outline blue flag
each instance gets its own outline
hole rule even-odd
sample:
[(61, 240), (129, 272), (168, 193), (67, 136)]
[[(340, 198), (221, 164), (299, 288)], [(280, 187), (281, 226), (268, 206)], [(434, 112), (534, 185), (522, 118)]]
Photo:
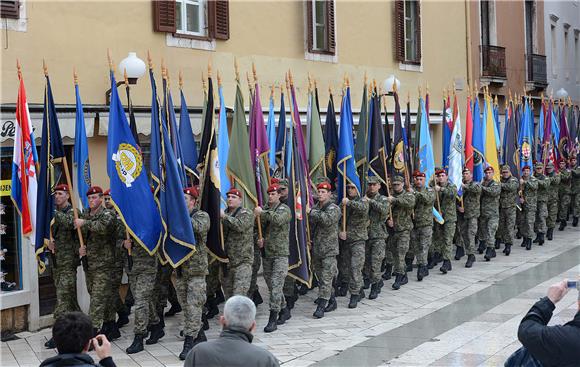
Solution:
[(183, 163), (182, 152), (182, 147), (179, 133), (177, 127), (177, 120), (170, 90), (166, 79), (163, 80), (164, 94), (164, 107), (162, 115), (162, 119), (166, 122), (166, 127), (168, 131), (168, 135), (177, 165), (180, 180), (182, 188), (185, 188), (187, 183), (185, 171)]
[(269, 110), (267, 128), (267, 134), (269, 146), (272, 147), (268, 153), (268, 160), (270, 172), (271, 176), (275, 171), (276, 159), (276, 130), (275, 126), (274, 105), (274, 100), (271, 94), (269, 104)]
[(472, 144), (474, 152), (473, 161), (473, 180), (480, 183), (483, 179), (483, 158), (485, 150), (484, 142), (484, 138), (485, 132), (480, 114), (479, 100), (475, 98), (473, 110), (473, 133)]
[(74, 170), (75, 190), (79, 198), (81, 209), (89, 207), (87, 196), (85, 194), (91, 186), (91, 176), (88, 151), (88, 146), (86, 134), (84, 114), (78, 84), (75, 84), (76, 104), (75, 138), (73, 165), (74, 165)]
[(336, 188), (336, 182), (338, 175), (336, 162), (338, 147), (338, 131), (332, 94), (330, 94), (327, 108), (325, 125), (324, 130), (325, 154), (325, 161), (327, 177)]
[(347, 87), (345, 95), (341, 106), (338, 149), (337, 167), (338, 171), (338, 202), (341, 202), (345, 194), (346, 190), (345, 184), (351, 183), (355, 185), (359, 194), (361, 191), (359, 176), (356, 168), (356, 164), (354, 154), (353, 123), (350, 94), (350, 87)]
[(182, 147), (182, 163), (187, 177), (192, 185), (193, 183), (193, 176), (198, 177), (198, 173), (196, 167), (198, 160), (197, 148), (193, 132), (191, 127), (191, 123), (188, 109), (183, 92), (181, 90), (181, 103), (180, 114), (179, 135)]
[(110, 75), (112, 92), (110, 106), (108, 132), (107, 155), (107, 171), (109, 176), (112, 201), (127, 229), (135, 241), (141, 245), (150, 254), (154, 254), (161, 240), (161, 221), (148, 182), (142, 156), (131, 132), (123, 106), (118, 96), (114, 74), (111, 71)]
[(520, 174), (523, 167), (526, 166), (533, 167), (533, 161), (532, 152), (534, 148), (533, 141), (534, 138), (533, 133), (533, 122), (530, 118), (529, 113), (529, 106), (526, 100), (525, 104), (522, 123), (518, 139), (520, 168)]
[[(276, 137), (275, 154), (278, 164), (277, 170), (284, 177), (286, 176), (284, 166), (285, 168), (285, 162), (284, 153), (286, 149), (286, 137), (287, 133), (286, 120), (286, 115), (284, 99), (284, 94), (282, 91), (281, 96), (281, 101), (279, 115), (279, 119), (277, 133)], [(271, 149), (274, 146), (270, 145)]]
[(221, 203), (221, 208), (226, 209), (227, 192), (231, 189), (231, 183), (227, 171), (227, 165), (229, 150), (229, 139), (225, 103), (223, 95), (223, 89), (221, 84), (218, 89), (219, 90), (220, 106), (219, 114), (218, 147), (218, 157), (220, 176), (220, 193), (222, 198)]
[(447, 171), (449, 164), (449, 159), (450, 143), (452, 131), (452, 113), (448, 102), (445, 98), (443, 102), (442, 123), (443, 128), (442, 141), (442, 167)]

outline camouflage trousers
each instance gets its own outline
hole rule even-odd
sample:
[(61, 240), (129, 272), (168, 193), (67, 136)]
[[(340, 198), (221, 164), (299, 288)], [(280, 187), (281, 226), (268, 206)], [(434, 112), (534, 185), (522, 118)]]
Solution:
[(252, 297), (253, 293), (258, 289), (257, 282), (258, 273), (262, 264), (262, 261), (261, 252), (258, 246), (256, 244), (254, 247), (254, 257), (252, 265), (252, 271), (250, 284), (248, 293), (248, 297)]
[(289, 275), (287, 275), (284, 281), (283, 289), (283, 293), (285, 298), (294, 297), (297, 295), (296, 290), (296, 282), (294, 278), (293, 278)]
[(485, 242), (486, 247), (494, 247), (495, 237), (498, 227), (499, 222), (499, 218), (496, 216), (486, 217), (488, 216), (480, 216), (480, 223), (482, 231), (479, 240)]
[(313, 257), (313, 265), (316, 277), (317, 277), (319, 286), (318, 297), (328, 301), (332, 293), (332, 285), (334, 277), (337, 275), (337, 261), (335, 256), (325, 256), (323, 257), (315, 255)]
[(81, 311), (77, 301), (77, 268), (60, 268), (56, 267), (54, 273), (54, 283), (56, 291), (56, 306), (53, 315), (55, 320), (66, 313), (77, 311)]
[(465, 247), (464, 240), (464, 238), (461, 231), (461, 226), (459, 222), (463, 219), (458, 214), (458, 220), (456, 226), (453, 240), (453, 244), (460, 247)]
[(555, 200), (550, 200), (547, 204), (547, 209), (548, 215), (546, 219), (546, 224), (547, 228), (551, 228), (553, 229), (556, 225), (557, 218), (558, 214), (558, 209), (559, 203), (557, 199)]
[(111, 306), (111, 298), (112, 294), (111, 283), (111, 269), (104, 267), (105, 268), (91, 269), (86, 273), (86, 285), (90, 298), (89, 315), (92, 321), (94, 328), (100, 329), (103, 323), (107, 321), (113, 321), (107, 319), (108, 315), (108, 310)]
[(226, 298), (226, 299), (234, 295), (238, 295), (247, 296), (251, 280), (252, 272), (252, 264), (248, 263), (242, 263), (235, 266), (228, 264), (224, 273), (224, 266), (221, 267), (222, 275), (221, 273), (222, 284)]
[(410, 234), (410, 248), (407, 254), (409, 258), (417, 257), (417, 264), (422, 265), (427, 265), (427, 258), (430, 245), (432, 241), (433, 227), (429, 225), (428, 226), (418, 227), (413, 228)]
[(288, 257), (267, 257), (263, 259), (264, 277), (270, 293), (269, 302), (269, 310), (278, 312), (282, 309), (286, 307), (286, 303), (283, 291), (284, 284), (288, 271)]
[[(371, 283), (376, 283), (380, 281), (382, 276), (381, 267), (383, 260), (385, 257), (386, 247), (384, 238), (376, 238), (374, 239), (370, 239), (366, 241), (365, 250), (365, 255), (368, 260), (368, 275), (370, 279)], [(389, 260), (387, 257), (387, 263)]]
[(409, 248), (410, 234), (410, 230), (403, 231), (398, 231), (394, 233), (391, 243), (391, 250), (394, 256), (394, 273), (403, 275), (406, 274), (406, 267), (405, 258)]
[(546, 218), (548, 215), (547, 202), (542, 201), (538, 201), (536, 209), (534, 227), (534, 231), (537, 233), (546, 233)]
[(116, 264), (111, 275), (111, 287), (112, 297), (111, 306), (108, 311), (107, 321), (115, 320), (116, 314), (118, 312), (122, 312), (125, 308), (123, 301), (121, 299), (119, 292), (122, 280), (123, 274), (123, 264)]
[(466, 255), (471, 255), (475, 254), (475, 237), (477, 233), (478, 225), (478, 217), (465, 218), (460, 215), (458, 219), (457, 226), (460, 231), (462, 240), (460, 247), (464, 247)]
[(216, 293), (220, 285), (220, 262), (209, 255), (208, 256), (208, 273), (206, 276), (206, 291), (207, 297), (213, 297)]
[(346, 271), (348, 287), (351, 294), (359, 294), (360, 290), (363, 285), (363, 279), (362, 272), (365, 261), (365, 241), (357, 241), (350, 243), (345, 242), (346, 246), (344, 256), (346, 259)]
[(174, 285), (172, 279), (173, 269), (171, 265), (167, 264), (158, 267), (157, 289), (158, 291), (156, 292), (157, 296), (156, 306), (157, 312), (162, 313), (167, 305), (168, 299), (171, 304), (178, 304), (177, 296)]
[(202, 326), (202, 320), (203, 306), (206, 300), (206, 287), (205, 276), (201, 275), (197, 276), (179, 276), (178, 274), (176, 281), (176, 289), (178, 298), (184, 313), (184, 317), (183, 326), (184, 336), (196, 337)]
[(350, 245), (343, 240), (339, 240), (339, 254), (337, 258), (338, 276), (338, 284), (348, 284), (350, 277), (350, 260), (348, 256), (349, 248)]
[(533, 236), (534, 228), (534, 224), (536, 213), (536, 205), (529, 206), (524, 204), (522, 210), (519, 214), (518, 219), (518, 227), (522, 236), (525, 238), (530, 238)]
[(516, 213), (519, 209), (514, 206), (509, 208), (500, 208), (500, 213), (498, 229), (495, 238), (499, 240), (501, 243), (508, 244), (513, 244), (515, 235), (514, 233), (515, 229), (516, 217)]
[(433, 241), (434, 251), (439, 252), (442, 256), (444, 260), (450, 260), (451, 258), (453, 242), (453, 238), (455, 231), (456, 225), (455, 221), (451, 222), (445, 221), (444, 224), (434, 223), (433, 237)]
[(559, 207), (558, 218), (561, 222), (561, 220), (566, 220), (567, 217), (569, 212), (570, 204), (570, 200), (571, 198), (569, 194), (561, 194), (559, 198)]
[(158, 324), (160, 320), (156, 308), (154, 293), (154, 287), (150, 286), (156, 281), (156, 273), (134, 273), (129, 274), (129, 282), (134, 299), (133, 313), (135, 318), (134, 327), (134, 335), (143, 335), (147, 334), (147, 327), (149, 324), (153, 325)]
[(571, 199), (572, 210), (573, 216), (576, 217), (580, 217), (580, 194), (575, 194), (573, 195), (574, 199), (573, 202)]

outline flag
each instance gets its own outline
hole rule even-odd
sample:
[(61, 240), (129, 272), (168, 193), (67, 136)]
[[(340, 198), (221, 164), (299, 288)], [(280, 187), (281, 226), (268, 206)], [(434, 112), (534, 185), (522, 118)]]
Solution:
[(572, 109), (567, 106), (562, 106), (561, 112), (559, 129), (560, 131), (560, 137), (558, 141), (558, 150), (562, 158), (568, 159), (570, 155), (571, 151), (570, 147), (571, 147), (570, 135), (568, 129), (568, 123), (567, 121), (572, 114), (568, 112)]
[(197, 167), (198, 159), (197, 147), (192, 129), (189, 113), (186, 101), (182, 90), (180, 90), (181, 105), (180, 108), (180, 114), (179, 135), (182, 146), (182, 162), (189, 184), (193, 184), (194, 177), (198, 177)]
[(264, 123), (263, 113), (261, 105), (259, 87), (258, 83), (255, 83), (255, 88), (250, 124), (250, 149), (252, 161), (252, 165), (255, 173), (255, 182), (258, 201), (258, 205), (262, 205), (267, 195), (267, 189), (270, 180), (267, 159), (270, 148), (269, 149), (268, 140)]
[(140, 244), (149, 254), (155, 253), (161, 240), (162, 225), (159, 212), (150, 189), (142, 156), (134, 139), (116, 88), (116, 83), (112, 70), (110, 74), (111, 84), (111, 94), (107, 146), (107, 172), (110, 179), (110, 186), (112, 202), (120, 216), (128, 231), (136, 242)]
[(222, 200), (221, 201), (221, 208), (226, 209), (227, 192), (231, 189), (231, 183), (227, 171), (227, 164), (229, 152), (229, 139), (225, 103), (223, 95), (223, 89), (221, 85), (218, 87), (219, 93), (220, 105), (219, 116), (218, 139), (218, 157), (220, 177), (219, 184), (220, 184), (219, 188)]
[(353, 127), (353, 121), (350, 96), (350, 87), (347, 87), (342, 103), (340, 117), (340, 126), (337, 163), (338, 175), (338, 203), (345, 197), (346, 189), (346, 184), (350, 183), (355, 185), (360, 195), (361, 190), (359, 177), (356, 168), (356, 164), (354, 154)]
[[(546, 115), (546, 105), (542, 99), (540, 109), (540, 113), (538, 127), (537, 140), (534, 141), (537, 146), (536, 151), (535, 149), (536, 154), (537, 160), (542, 160), (544, 153), (544, 148), (543, 139), (545, 132), (545, 122), (548, 117)], [(526, 113), (532, 113), (533, 109), (527, 110), (526, 108)], [(531, 126), (534, 126), (533, 121)]]
[(326, 119), (324, 131), (325, 157), (326, 174), (332, 184), (336, 187), (336, 182), (338, 174), (336, 162), (338, 147), (338, 131), (332, 93), (330, 95), (326, 115)]
[(486, 96), (486, 109), (485, 138), (485, 163), (486, 167), (492, 166), (494, 170), (494, 175), (493, 179), (496, 181), (500, 181), (500, 174), (498, 158), (498, 154), (495, 136), (495, 124), (493, 120), (493, 115), (491, 101), (490, 96)]
[(270, 175), (273, 175), (276, 165), (276, 134), (274, 110), (274, 102), (273, 89), (269, 101), (269, 110), (268, 117), (267, 130), (268, 144), (271, 149), (268, 153), (268, 162), (270, 170)]
[(393, 143), (391, 137), (390, 127), (389, 125), (387, 108), (386, 103), (384, 104), (385, 116), (384, 137), (385, 151), (387, 162), (387, 167), (388, 173), (392, 174), (393, 170), (392, 156), (393, 150)]
[(519, 150), (518, 151), (520, 170), (520, 177), (521, 175), (521, 169), (525, 166), (533, 167), (532, 149), (534, 149), (533, 144), (533, 127), (532, 122), (529, 117), (529, 106), (527, 100), (523, 108), (523, 117), (519, 134), (518, 141)]
[(89, 160), (87, 137), (86, 137), (84, 113), (79, 90), (79, 86), (75, 82), (76, 108), (75, 133), (75, 139), (73, 163), (74, 169), (74, 188), (79, 204), (79, 208), (88, 208), (89, 206), (87, 197), (85, 194), (91, 186), (91, 176)]
[(483, 158), (485, 150), (484, 139), (484, 130), (481, 118), (478, 98), (475, 98), (474, 102), (473, 113), (473, 132), (472, 136), (473, 156), (473, 180), (476, 182), (481, 182), (483, 179)]
[(550, 152), (549, 159), (554, 165), (557, 172), (557, 167), (558, 147), (558, 143), (560, 139), (560, 133), (559, 120), (556, 115), (554, 106), (552, 104), (551, 113), (551, 134), (549, 144), (550, 148)]
[(467, 101), (466, 122), (465, 145), (465, 167), (469, 169), (473, 173), (474, 164), (473, 133), (473, 120), (471, 106), (471, 99), (468, 94)]
[(401, 117), (400, 106), (397, 92), (394, 92), (395, 105), (394, 124), (394, 137), (392, 157), (393, 167), (397, 173), (406, 172), (408, 173), (407, 168), (407, 164), (408, 160), (407, 155), (405, 141), (405, 135), (402, 118)]
[[(21, 217), (22, 235), (30, 238), (32, 245), (36, 244), (36, 224), (38, 183), (37, 168), (38, 157), (36, 149), (32, 124), (29, 112), (24, 82), (20, 70), (18, 74), (19, 80), (19, 86), (16, 107), (16, 126), (14, 138), (13, 159), (12, 165), (11, 198)], [(36, 249), (40, 248), (35, 246)]]
[(177, 121), (173, 102), (167, 79), (163, 77), (164, 101), (164, 107), (162, 115), (162, 119), (167, 123), (168, 136), (170, 140), (177, 166), (178, 173), (182, 188), (185, 188), (187, 183), (185, 169), (183, 163), (183, 157), (181, 140), (177, 126)]
[(309, 175), (310, 171), (306, 149), (305, 141), (302, 130), (302, 125), (298, 108), (295, 91), (293, 83), (291, 83), (292, 110), (292, 119), (294, 127), (296, 142), (296, 146), (303, 162), (304, 174), (308, 182), (310, 183)]
[(276, 170), (281, 177), (286, 177), (284, 166), (285, 158), (284, 153), (286, 149), (286, 145), (287, 137), (286, 139), (287, 129), (286, 116), (284, 96), (284, 93), (281, 87), (281, 92), (278, 128), (277, 130), (276, 137), (275, 153), (277, 164), (277, 170)]
[(575, 155), (578, 151), (579, 145), (580, 125), (580, 108), (577, 106), (570, 106), (569, 110), (568, 123), (569, 127), (568, 127), (571, 144), (570, 147), (571, 151), (571, 155)]
[(324, 163), (325, 149), (319, 111), (315, 99), (315, 94), (310, 93), (311, 107), (311, 111), (309, 125), (309, 159), (308, 163), (310, 168), (309, 176), (312, 181), (316, 182), (321, 178), (326, 177)]
[(365, 169), (360, 167), (366, 166), (366, 162), (368, 150), (368, 135), (369, 131), (368, 114), (368, 106), (369, 102), (367, 92), (367, 85), (365, 81), (363, 88), (363, 92), (359, 117), (354, 151), (356, 164), (363, 181), (365, 180), (364, 175)]
[(457, 196), (462, 197), (462, 174), (463, 164), (462, 153), (463, 151), (461, 126), (460, 117), (457, 104), (457, 97), (454, 95), (453, 118), (453, 130), (451, 135), (449, 156), (448, 160), (449, 164), (448, 174), (450, 182), (454, 184), (457, 188)]
[(506, 131), (504, 139), (505, 139), (504, 164), (510, 165), (510, 170), (517, 176), (519, 176), (519, 170), (517, 164), (517, 141), (518, 143), (517, 134), (517, 123), (516, 118), (517, 114), (513, 110), (513, 105), (511, 101), (508, 110), (508, 117), (505, 128)]
[[(369, 110), (370, 112), (369, 140), (368, 169), (368, 173), (366, 172), (363, 174), (373, 175), (378, 177), (385, 186), (387, 183), (386, 161), (387, 155), (385, 144), (384, 132), (381, 119), (380, 97), (374, 92), (371, 101)], [(363, 192), (365, 191), (363, 186)]]
[(129, 123), (131, 131), (131, 132), (138, 147), (141, 152), (141, 145), (139, 140), (137, 128), (135, 115), (134, 114), (133, 105), (130, 96), (130, 89), (129, 84), (126, 84), (126, 92), (128, 109), (129, 117)]
[(418, 169), (419, 165), (418, 159), (419, 142), (421, 128), (420, 123), (421, 125), (422, 115), (422, 109), (421, 104), (422, 98), (423, 97), (419, 96), (418, 103), (418, 107), (416, 116), (415, 131), (415, 136), (413, 146), (413, 170), (414, 170)]
[(442, 124), (443, 128), (443, 132), (442, 139), (443, 137), (442, 146), (442, 167), (447, 170), (449, 165), (448, 160), (450, 148), (450, 144), (451, 134), (453, 130), (452, 112), (450, 108), (449, 98), (445, 99), (444, 97), (443, 104), (443, 108), (442, 117), (443, 121)]
[(406, 111), (405, 118), (403, 126), (403, 138), (405, 150), (405, 160), (407, 172), (412, 172), (411, 146), (410, 144), (411, 140), (411, 136), (410, 132), (411, 128), (410, 101), (407, 101)]

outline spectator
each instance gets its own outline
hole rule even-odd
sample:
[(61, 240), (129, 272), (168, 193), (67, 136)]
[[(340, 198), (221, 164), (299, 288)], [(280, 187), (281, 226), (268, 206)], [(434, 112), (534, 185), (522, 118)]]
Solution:
[[(93, 338), (93, 326), (89, 317), (81, 312), (71, 312), (65, 314), (56, 320), (52, 329), (52, 335), (58, 351), (58, 355), (47, 359), (41, 363), (40, 367), (81, 366), (89, 366), (112, 367), (116, 366), (111, 357), (111, 346), (105, 335), (98, 335)], [(92, 345), (100, 361), (97, 365), (87, 353), (87, 352)]]
[(268, 351), (251, 344), (256, 326), (255, 318), (256, 308), (253, 302), (249, 298), (237, 295), (228, 299), (225, 305), (223, 314), (220, 318), (220, 322), (223, 328), (219, 338), (198, 344), (189, 352), (185, 361), (184, 367), (203, 366), (236, 366), (275, 367), (279, 366), (278, 360)]
[(567, 281), (565, 280), (551, 286), (548, 290), (547, 296), (537, 301), (524, 318), (519, 326), (518, 335), (519, 340), (532, 356), (540, 362), (544, 367), (557, 366), (561, 367), (576, 366), (580, 365), (580, 298), (578, 304), (578, 311), (573, 320), (563, 325), (547, 326), (551, 318), (556, 303), (560, 301), (568, 292)]

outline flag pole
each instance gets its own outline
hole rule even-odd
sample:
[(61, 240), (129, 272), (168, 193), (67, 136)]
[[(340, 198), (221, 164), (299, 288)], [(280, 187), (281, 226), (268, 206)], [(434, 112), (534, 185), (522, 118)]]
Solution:
[[(126, 89), (128, 108), (130, 112), (132, 108), (130, 98), (130, 88), (129, 86), (127, 72), (125, 68), (124, 71), (124, 81)], [(127, 250), (127, 254), (128, 270), (132, 270), (133, 264), (132, 253), (132, 249), (130, 246)], [(126, 223), (125, 224), (125, 238), (126, 240), (130, 240), (130, 236), (128, 227)]]
[[(390, 191), (389, 185), (388, 170), (387, 172), (386, 154), (383, 146), (382, 153), (382, 160), (384, 168), (385, 174), (385, 183), (387, 194), (387, 196), (391, 196)], [(385, 95), (382, 96), (383, 104), (383, 105), (385, 109), (385, 117), (387, 117), (386, 102), (385, 98), (386, 99)], [(391, 205), (390, 207), (389, 205), (389, 218), (393, 218)], [(389, 129), (388, 122), (386, 119), (386, 129)]]

